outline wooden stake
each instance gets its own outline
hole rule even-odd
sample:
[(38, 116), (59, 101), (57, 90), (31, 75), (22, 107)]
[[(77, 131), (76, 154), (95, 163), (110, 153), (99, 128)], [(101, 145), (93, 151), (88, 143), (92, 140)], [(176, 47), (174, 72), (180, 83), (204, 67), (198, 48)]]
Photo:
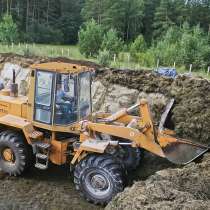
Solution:
[(159, 68), (159, 64), (160, 60), (158, 58), (157, 63), (156, 69), (157, 68), (158, 69)]
[(190, 64), (190, 67), (189, 72), (192, 73), (192, 64)]
[(126, 55), (128, 56), (128, 67), (129, 69), (130, 61), (130, 54)]
[(116, 54), (114, 54), (114, 58), (112, 59), (114, 59), (114, 63), (116, 63)]

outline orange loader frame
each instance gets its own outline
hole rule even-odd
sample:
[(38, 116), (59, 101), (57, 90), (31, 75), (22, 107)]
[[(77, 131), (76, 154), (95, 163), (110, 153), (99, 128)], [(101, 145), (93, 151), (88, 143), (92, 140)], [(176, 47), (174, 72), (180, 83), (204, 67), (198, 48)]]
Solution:
[[(73, 165), (77, 160), (79, 161), (83, 158), (90, 152), (101, 153), (105, 153), (105, 150), (109, 147), (115, 147), (121, 144), (120, 140), (116, 141), (108, 140), (110, 141), (105, 140), (105, 141), (97, 139), (97, 133), (107, 134), (107, 135), (125, 139), (130, 140), (130, 146), (135, 147), (142, 148), (148, 151), (161, 157), (166, 158), (173, 162), (177, 164), (186, 164), (190, 162), (199, 156), (208, 151), (208, 146), (206, 146), (194, 143), (187, 140), (181, 139), (175, 137), (175, 132), (171, 130), (165, 129), (160, 130), (155, 128), (149, 108), (147, 100), (143, 99), (137, 104), (127, 109), (123, 109), (116, 113), (112, 115), (106, 113), (102, 114), (96, 114), (96, 122), (88, 121), (81, 121), (79, 129), (81, 133), (80, 138), (81, 145), (75, 150), (76, 152), (74, 157), (71, 162)], [(138, 107), (141, 117), (133, 116), (128, 114)]]

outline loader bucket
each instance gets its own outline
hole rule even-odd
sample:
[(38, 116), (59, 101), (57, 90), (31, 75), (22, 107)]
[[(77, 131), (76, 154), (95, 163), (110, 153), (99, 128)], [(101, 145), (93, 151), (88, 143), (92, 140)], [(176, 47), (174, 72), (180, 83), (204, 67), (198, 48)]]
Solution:
[(164, 131), (164, 125), (173, 106), (175, 101), (174, 99), (171, 99), (169, 103), (168, 103), (164, 112), (161, 117), (160, 123), (159, 126), (159, 133), (162, 134), (158, 137), (158, 141), (161, 147), (166, 158), (170, 161), (176, 164), (187, 164), (191, 162), (205, 153), (209, 150), (208, 146), (201, 145), (184, 139), (179, 139), (175, 137), (171, 136), (164, 135), (162, 132)]
[(209, 150), (209, 148), (208, 146), (204, 146), (199, 144), (195, 144), (189, 141), (180, 139), (176, 139), (176, 141), (174, 142), (168, 143), (166, 146), (162, 147), (162, 149), (166, 158), (170, 161), (176, 164), (183, 164), (183, 165), (187, 164), (191, 162), (197, 158), (201, 156)]

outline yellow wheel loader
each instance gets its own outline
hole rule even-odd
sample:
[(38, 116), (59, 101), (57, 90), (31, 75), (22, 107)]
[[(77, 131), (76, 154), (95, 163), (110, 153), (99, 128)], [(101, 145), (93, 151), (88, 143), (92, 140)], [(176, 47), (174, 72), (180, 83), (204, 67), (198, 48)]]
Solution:
[[(171, 108), (173, 101), (168, 105), (165, 113), (163, 114), (159, 128), (154, 127), (147, 101), (143, 99), (137, 104), (129, 108), (121, 110), (114, 114), (108, 113), (100, 113), (92, 114), (91, 93), (91, 80), (94, 70), (85, 66), (55, 62), (47, 63), (37, 64), (31, 65), (30, 80), (30, 85), (28, 97), (18, 95), (18, 87), (15, 81), (15, 72), (13, 72), (13, 82), (9, 90), (3, 89), (0, 93), (0, 169), (12, 176), (17, 176), (22, 174), (32, 166), (42, 170), (46, 170), (50, 162), (58, 165), (69, 164), (74, 172), (74, 180), (76, 188), (89, 201), (94, 203), (103, 205), (108, 203), (117, 193), (123, 190), (124, 186), (125, 172), (136, 168), (141, 160), (142, 150), (143, 149), (178, 164), (187, 164), (208, 151), (208, 146), (198, 144), (182, 139), (176, 138), (174, 132), (163, 127), (168, 113)], [(139, 113), (139, 116), (133, 116), (132, 114), (136, 109)]]

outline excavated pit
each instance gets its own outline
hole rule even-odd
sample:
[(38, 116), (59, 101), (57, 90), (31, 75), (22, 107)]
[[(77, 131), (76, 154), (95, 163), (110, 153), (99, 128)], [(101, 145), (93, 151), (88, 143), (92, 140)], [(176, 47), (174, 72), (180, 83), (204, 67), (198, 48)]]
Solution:
[[(175, 98), (175, 105), (171, 114), (171, 119), (168, 125), (170, 128), (174, 128), (178, 136), (190, 139), (197, 142), (208, 144), (210, 143), (210, 83), (207, 79), (189, 77), (183, 75), (178, 77), (174, 80), (170, 78), (162, 77), (156, 75), (151, 71), (146, 71), (142, 70), (138, 71), (127, 70), (105, 69), (91, 62), (70, 60), (65, 58), (47, 58), (33, 57), (27, 58), (12, 54), (0, 54), (0, 76), (6, 86), (10, 84), (12, 68), (16, 70), (20, 93), (26, 95), (28, 91), (28, 69), (31, 64), (36, 63), (52, 61), (61, 61), (85, 65), (89, 66), (96, 69), (96, 76), (93, 82), (93, 105), (94, 111), (100, 110), (114, 112), (124, 107), (128, 107), (138, 102), (140, 98), (147, 98), (150, 104), (156, 125), (159, 123), (160, 117), (166, 105), (171, 98)], [(143, 161), (136, 172), (130, 174), (130, 187), (116, 197), (106, 208), (109, 209), (208, 209), (209, 203), (209, 167), (210, 159), (209, 155), (205, 156), (203, 162), (196, 164), (193, 163), (183, 168), (175, 168), (176, 166), (163, 159), (150, 154), (146, 153)], [(69, 174), (68, 168), (53, 167), (44, 172), (34, 169), (23, 178), (6, 177), (3, 173), (0, 178), (0, 209), (7, 209), (51, 209), (100, 209), (100, 207), (92, 205), (84, 201), (76, 191), (75, 191), (72, 178)], [(132, 180), (136, 181), (132, 186)]]

